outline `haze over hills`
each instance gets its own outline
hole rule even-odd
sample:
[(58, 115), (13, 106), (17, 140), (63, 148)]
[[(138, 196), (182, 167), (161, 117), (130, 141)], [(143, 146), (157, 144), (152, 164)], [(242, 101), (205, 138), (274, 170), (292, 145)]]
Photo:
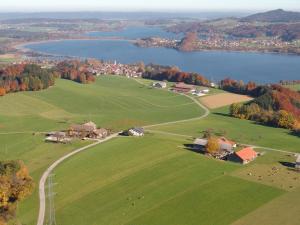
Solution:
[(278, 10), (274, 10), (266, 12), (254, 14), (241, 19), (242, 22), (251, 22), (255, 21), (268, 22), (300, 22), (300, 12), (284, 11), (286, 10), (280, 9), (276, 9)]

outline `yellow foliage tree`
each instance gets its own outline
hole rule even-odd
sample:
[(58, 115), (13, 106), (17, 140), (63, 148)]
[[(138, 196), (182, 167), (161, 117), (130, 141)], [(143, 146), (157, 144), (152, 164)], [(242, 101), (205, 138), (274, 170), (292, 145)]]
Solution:
[(29, 175), (28, 170), (22, 161), (15, 161), (1, 162), (0, 160), (0, 225), (5, 225), (9, 220), (14, 218), (16, 211), (18, 201), (19, 202), (31, 194), (34, 188), (34, 184), (33, 180)]
[(210, 137), (208, 140), (206, 147), (207, 152), (211, 154), (214, 154), (218, 152), (220, 147), (220, 145), (218, 139), (215, 137)]

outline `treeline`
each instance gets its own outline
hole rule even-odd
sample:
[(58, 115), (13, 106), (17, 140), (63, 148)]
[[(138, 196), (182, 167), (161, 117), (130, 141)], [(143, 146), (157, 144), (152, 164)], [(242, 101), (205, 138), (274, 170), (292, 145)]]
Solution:
[(91, 83), (95, 81), (95, 76), (89, 70), (92, 66), (86, 61), (73, 60), (71, 61), (64, 61), (59, 63), (51, 69), (45, 69), (38, 65), (34, 64), (20, 64), (10, 65), (0, 69), (0, 96), (3, 96), (8, 93), (23, 91), (38, 91), (49, 87), (55, 85), (55, 79), (58, 78), (66, 79), (85, 84), (87, 83)]
[(183, 82), (187, 84), (198, 85), (204, 86), (208, 86), (210, 85), (210, 81), (203, 76), (199, 74), (195, 73), (192, 73), (182, 72), (179, 68), (175, 67), (164, 66), (149, 64), (151, 65), (149, 65), (145, 67), (145, 71), (142, 76), (143, 78), (147, 79), (163, 81), (164, 80), (171, 82)]
[(52, 70), (42, 69), (41, 67), (34, 64), (20, 64), (16, 65), (11, 65), (4, 68), (0, 70), (0, 96), (6, 95), (6, 93), (22, 91), (36, 91), (40, 90), (45, 89), (53, 85), (55, 81), (55, 74)]
[(28, 171), (25, 165), (20, 161), (0, 161), (0, 224), (4, 225), (8, 224), (10, 220), (14, 219), (17, 209), (18, 203), (27, 197), (31, 194), (34, 188), (34, 184), (33, 180), (29, 175)]
[(57, 70), (61, 78), (71, 80), (76, 82), (85, 84), (87, 83), (91, 83), (95, 81), (95, 77), (91, 71), (90, 72), (91, 65), (86, 61), (75, 60), (71, 60), (69, 61), (65, 61), (58, 63), (57, 68)]
[(280, 85), (272, 85), (268, 86), (258, 86), (249, 93), (255, 93), (254, 95), (256, 98), (252, 101), (248, 103), (244, 104), (235, 104), (231, 105), (230, 110), (230, 114), (235, 117), (242, 119), (252, 120), (265, 125), (290, 129), (296, 132), (300, 132), (300, 93), (284, 87)]

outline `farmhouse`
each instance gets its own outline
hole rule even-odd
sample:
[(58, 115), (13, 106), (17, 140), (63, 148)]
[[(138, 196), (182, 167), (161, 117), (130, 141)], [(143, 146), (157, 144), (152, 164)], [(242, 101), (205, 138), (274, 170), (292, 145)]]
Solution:
[(48, 134), (47, 135), (47, 136), (45, 140), (46, 142), (63, 143), (67, 143), (71, 141), (71, 139), (67, 137), (66, 133), (64, 132), (52, 132)]
[(152, 85), (153, 87), (158, 88), (166, 88), (167, 87), (167, 83), (165, 82), (154, 82)]
[(72, 137), (87, 138), (105, 138), (108, 134), (108, 132), (105, 128), (97, 129), (97, 125), (93, 122), (90, 121), (90, 122), (83, 124), (75, 124), (71, 125), (68, 131), (68, 135)]
[(300, 170), (300, 154), (299, 154), (296, 160), (295, 167), (297, 170)]
[(258, 155), (257, 152), (254, 151), (252, 147), (247, 147), (243, 149), (239, 151), (238, 151), (233, 154), (229, 156), (229, 160), (235, 162), (241, 163), (243, 164), (247, 164), (252, 161), (256, 159)]
[[(217, 153), (212, 156), (219, 159), (225, 159), (230, 155), (234, 153), (233, 148), (237, 147), (236, 146), (236, 144), (234, 142), (230, 141), (223, 137), (222, 137), (218, 139), (219, 145), (219, 149)], [(203, 138), (197, 138), (194, 142), (193, 144), (194, 148), (204, 152), (205, 153), (207, 153), (206, 148), (208, 141), (207, 139)]]
[(189, 85), (182, 82), (178, 83), (176, 83), (172, 88), (171, 90), (176, 92), (183, 93), (187, 93), (195, 91), (195, 87), (193, 85)]
[(144, 136), (144, 129), (142, 128), (132, 128), (128, 130), (128, 135), (131, 136), (137, 136), (139, 137)]

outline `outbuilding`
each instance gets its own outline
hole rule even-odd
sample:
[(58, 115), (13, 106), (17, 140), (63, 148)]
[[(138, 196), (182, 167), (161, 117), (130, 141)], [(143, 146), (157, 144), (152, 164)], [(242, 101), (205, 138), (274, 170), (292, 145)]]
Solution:
[(252, 147), (247, 147), (230, 155), (228, 158), (230, 161), (237, 162), (243, 164), (247, 164), (256, 159), (258, 155), (257, 152), (254, 151)]
[(128, 135), (131, 136), (135, 136), (139, 137), (144, 136), (144, 130), (143, 128), (139, 128), (135, 127), (136, 128), (132, 128), (128, 130)]

